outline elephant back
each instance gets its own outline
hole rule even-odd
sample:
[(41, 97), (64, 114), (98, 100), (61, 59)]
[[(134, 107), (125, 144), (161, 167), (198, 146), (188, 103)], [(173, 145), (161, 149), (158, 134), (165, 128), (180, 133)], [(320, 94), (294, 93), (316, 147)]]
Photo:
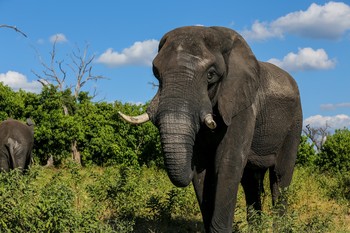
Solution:
[(25, 124), (17, 120), (16, 120), (11, 119), (3, 121), (0, 125), (0, 141), (2, 144), (7, 143), (9, 137), (16, 140), (20, 143), (29, 144), (29, 145), (33, 144), (34, 140), (33, 130), (32, 127)]

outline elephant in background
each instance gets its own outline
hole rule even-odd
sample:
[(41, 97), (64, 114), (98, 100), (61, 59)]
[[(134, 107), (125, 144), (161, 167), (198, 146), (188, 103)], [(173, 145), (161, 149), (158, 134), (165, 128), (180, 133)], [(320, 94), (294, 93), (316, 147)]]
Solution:
[(280, 203), (281, 191), (291, 183), (302, 126), (302, 112), (299, 91), (295, 80), (286, 72), (272, 64), (258, 61), (244, 39), (235, 31), (222, 27), (203, 27), (196, 26), (177, 28), (165, 34), (160, 41), (158, 53), (153, 62), (153, 74), (159, 81), (159, 89), (145, 113), (139, 116), (131, 117), (120, 113), (125, 120), (136, 124), (151, 120), (159, 129), (167, 172), (173, 184), (180, 187), (187, 186), (192, 181), (200, 207), (206, 232), (232, 232), (233, 218), (239, 184), (242, 184), (245, 194), (247, 207), (251, 206), (256, 210), (262, 210), (261, 199), (264, 176), (268, 169), (273, 205)]
[(32, 159), (32, 150), (34, 142), (34, 124), (31, 119), (28, 118), (25, 124), (17, 120), (9, 119), (4, 121), (0, 123), (0, 170), (7, 172), (11, 169), (19, 169), (23, 171), (28, 168), (31, 163)]

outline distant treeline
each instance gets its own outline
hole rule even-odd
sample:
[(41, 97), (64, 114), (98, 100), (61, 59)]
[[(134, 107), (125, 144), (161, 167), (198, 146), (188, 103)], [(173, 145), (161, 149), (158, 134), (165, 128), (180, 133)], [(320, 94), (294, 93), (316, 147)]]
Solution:
[(70, 90), (60, 91), (53, 85), (46, 85), (39, 94), (27, 92), (20, 90), (16, 92), (7, 86), (4, 86), (0, 81), (0, 121), (10, 118), (16, 119), (24, 121), (29, 117), (35, 122), (35, 143), (33, 154), (35, 162), (44, 165), (51, 156), (55, 164), (58, 165), (64, 160), (72, 157), (72, 142), (76, 142), (76, 148), (79, 152), (81, 156), (81, 162), (83, 165), (92, 164), (103, 166), (120, 164), (127, 165), (145, 165), (154, 164), (161, 167), (162, 162), (162, 158), (159, 138), (157, 129), (150, 123), (148, 123), (138, 126), (128, 124), (121, 120), (118, 114), (118, 110), (131, 115), (139, 114), (145, 111), (147, 105), (123, 104), (117, 101), (113, 103), (103, 102), (93, 102), (88, 92), (80, 92), (77, 100), (72, 94)]
[[(52, 85), (46, 85), (39, 94), (27, 92), (20, 90), (16, 92), (0, 83), (0, 121), (11, 118), (25, 121), (26, 118), (31, 118), (35, 123), (35, 144), (33, 153), (35, 162), (44, 165), (51, 156), (57, 166), (64, 160), (72, 157), (72, 143), (76, 144), (76, 148), (81, 156), (82, 165), (92, 164), (101, 166), (116, 165), (155, 165), (159, 167), (163, 166), (163, 161), (158, 131), (150, 122), (137, 126), (126, 123), (119, 117), (118, 110), (130, 115), (136, 115), (145, 112), (148, 104), (140, 105), (119, 102), (109, 103), (104, 101), (94, 102), (88, 92), (80, 92), (77, 99), (69, 89), (62, 91)], [(318, 151), (306, 135), (302, 135), (298, 153), (297, 166), (314, 166), (320, 169), (334, 173), (350, 170), (350, 129), (337, 129), (333, 135), (329, 135)]]

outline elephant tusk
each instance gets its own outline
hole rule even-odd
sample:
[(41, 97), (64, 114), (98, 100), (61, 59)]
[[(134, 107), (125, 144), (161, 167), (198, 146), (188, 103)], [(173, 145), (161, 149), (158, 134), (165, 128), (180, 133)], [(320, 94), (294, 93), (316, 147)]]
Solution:
[(126, 121), (132, 124), (141, 124), (146, 122), (150, 120), (149, 115), (146, 113), (141, 114), (143, 115), (135, 116), (130, 116), (126, 115), (119, 111), (118, 110), (118, 114)]
[(214, 129), (218, 126), (217, 125), (213, 118), (212, 114), (208, 114), (204, 117), (204, 121), (208, 128), (213, 129)]

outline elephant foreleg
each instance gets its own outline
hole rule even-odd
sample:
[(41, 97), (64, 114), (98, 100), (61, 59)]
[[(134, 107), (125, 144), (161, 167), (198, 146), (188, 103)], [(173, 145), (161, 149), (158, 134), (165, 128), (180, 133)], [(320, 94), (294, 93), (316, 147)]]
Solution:
[(238, 188), (242, 178), (244, 169), (247, 163), (247, 159), (249, 154), (254, 132), (255, 120), (254, 108), (247, 108), (238, 115), (233, 118), (231, 124), (228, 128), (223, 139), (218, 147), (216, 151), (215, 164), (215, 178), (216, 182), (214, 211), (211, 223), (211, 228), (212, 232), (232, 232), (232, 227), (235, 205), (236, 207)]
[(262, 211), (261, 195), (264, 191), (263, 183), (264, 177), (265, 174), (267, 169), (261, 169), (263, 170), (247, 168), (247, 166), (244, 171), (241, 183), (243, 187), (245, 195), (247, 210), (247, 219), (249, 223), (252, 222), (254, 214), (254, 210), (259, 212), (257, 213), (259, 216), (261, 209)]
[(204, 225), (206, 232), (209, 232), (209, 229), (213, 213), (214, 208), (214, 204), (215, 192), (214, 194), (215, 187), (210, 170), (208, 172), (206, 169), (199, 172), (200, 171), (195, 171), (195, 173), (193, 179), (193, 185), (201, 211)]
[(286, 137), (284, 141), (283, 145), (277, 156), (276, 166), (269, 168), (270, 180), (270, 185), (272, 196), (272, 202), (281, 217), (285, 213), (287, 205), (287, 198), (285, 192), (286, 188), (290, 185), (294, 169), (298, 147), (300, 140), (301, 124), (297, 122), (290, 128), (292, 129)]
[[(239, 180), (233, 181), (231, 178), (230, 172), (224, 172), (219, 174), (215, 174), (212, 170), (205, 170), (199, 173), (195, 173), (193, 180), (194, 187), (200, 207), (202, 214), (205, 230), (207, 232), (231, 232), (234, 210), (236, 204), (237, 192), (238, 192)], [(238, 174), (232, 176), (236, 177), (240, 177), (242, 175)], [(237, 170), (228, 168), (231, 172)]]

